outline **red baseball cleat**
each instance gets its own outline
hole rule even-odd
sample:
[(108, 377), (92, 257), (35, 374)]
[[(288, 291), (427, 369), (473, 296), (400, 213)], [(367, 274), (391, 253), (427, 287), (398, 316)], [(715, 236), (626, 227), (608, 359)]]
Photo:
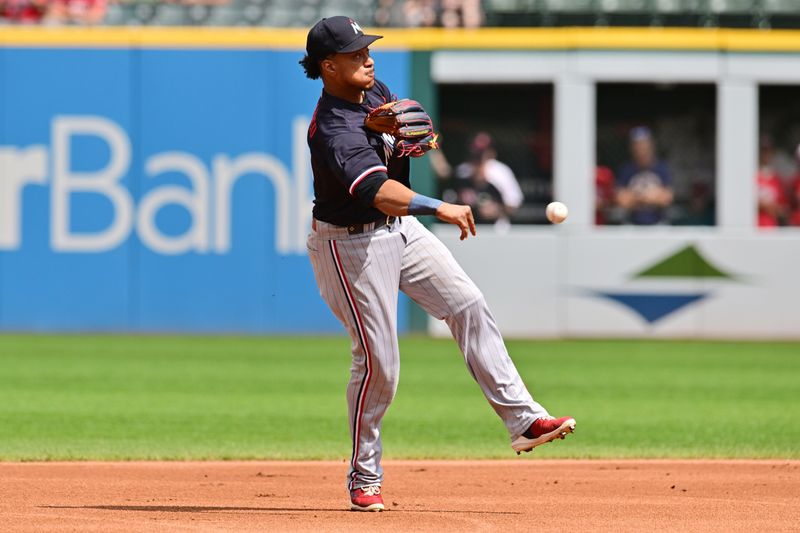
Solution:
[(351, 501), (351, 510), (356, 511), (380, 511), (384, 510), (384, 503), (381, 494), (381, 485), (370, 485), (350, 491)]
[(555, 418), (548, 416), (537, 419), (526, 432), (512, 441), (512, 448), (516, 451), (518, 455), (523, 451), (528, 452), (537, 446), (549, 442), (558, 438), (563, 439), (568, 433), (572, 433), (575, 429), (576, 423), (575, 419), (570, 417)]

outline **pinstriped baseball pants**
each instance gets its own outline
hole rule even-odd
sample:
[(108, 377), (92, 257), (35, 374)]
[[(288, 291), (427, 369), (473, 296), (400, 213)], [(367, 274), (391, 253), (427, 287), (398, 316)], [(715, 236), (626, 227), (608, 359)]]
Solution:
[(382, 450), (380, 436), (381, 421), (396, 392), (400, 364), (397, 331), (398, 292), (402, 291), (434, 317), (446, 321), (463, 354), (468, 369), (491, 405), (504, 422), (512, 439), (524, 432), (536, 418), (548, 415), (546, 410), (531, 397), (507, 352), (500, 333), (480, 291), (457, 263), (448, 249), (428, 230), (412, 216), (406, 216), (385, 227), (351, 236), (344, 228), (317, 221), (308, 239), (308, 250), (321, 296), (348, 331), (352, 341), (351, 377), (347, 389), (348, 413), (353, 447), (347, 481), (350, 489), (381, 483), (383, 474), (380, 462)]

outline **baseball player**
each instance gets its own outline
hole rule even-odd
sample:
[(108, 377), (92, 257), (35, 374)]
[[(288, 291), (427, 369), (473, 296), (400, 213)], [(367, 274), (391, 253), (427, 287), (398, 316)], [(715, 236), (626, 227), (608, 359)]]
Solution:
[(470, 207), (451, 204), (415, 193), (409, 183), (409, 155), (419, 156), (435, 146), (435, 134), (409, 140), (374, 131), (364, 123), (374, 110), (395, 104), (389, 88), (375, 78), (375, 64), (368, 47), (382, 36), (366, 35), (355, 21), (342, 15), (321, 20), (309, 30), (305, 57), (300, 61), (309, 79), (322, 78), (323, 90), (308, 130), (315, 194), (312, 228), (306, 244), (321, 296), (352, 338), (352, 364), (347, 396), (352, 449), (347, 482), (353, 511), (383, 511), (380, 424), (395, 394), (399, 373), (399, 353), (397, 333), (397, 301), (401, 290), (433, 316), (447, 323), (464, 356), (467, 368), (508, 430), (514, 450), (519, 453), (564, 436), (576, 427), (573, 417), (554, 418), (531, 397), (508, 354), (500, 334), (481, 292), (457, 263), (447, 248), (414, 217), (418, 215), (433, 215), (460, 228), (462, 241), (477, 232)]

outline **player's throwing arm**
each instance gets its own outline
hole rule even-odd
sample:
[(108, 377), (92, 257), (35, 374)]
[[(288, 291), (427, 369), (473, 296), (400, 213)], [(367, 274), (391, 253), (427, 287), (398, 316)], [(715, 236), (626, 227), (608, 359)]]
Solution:
[[(389, 102), (374, 109), (365, 117), (365, 126), (374, 132), (391, 135), (395, 140), (395, 151), (401, 156), (420, 157), (430, 150), (438, 148), (438, 135), (434, 130), (431, 118), (418, 101), (410, 99), (402, 99)], [(460, 240), (466, 239), (470, 233), (476, 236), (476, 229), (471, 207), (451, 204), (416, 193), (396, 182), (386, 182), (376, 196), (375, 207), (390, 215), (434, 215), (443, 222), (457, 225), (461, 231)], [(400, 208), (401, 204), (405, 209)]]
[(375, 197), (375, 207), (387, 214), (397, 216), (410, 215), (434, 215), (443, 222), (450, 223), (458, 226), (461, 231), (460, 239), (465, 240), (469, 234), (476, 235), (476, 228), (473, 214), (469, 206), (451, 204), (416, 193), (395, 180), (388, 180), (383, 183)]

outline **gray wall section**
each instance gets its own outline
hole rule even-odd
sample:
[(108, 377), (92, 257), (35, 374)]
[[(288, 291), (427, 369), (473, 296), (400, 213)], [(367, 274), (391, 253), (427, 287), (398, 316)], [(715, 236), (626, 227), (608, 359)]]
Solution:
[(758, 141), (758, 85), (752, 80), (731, 80), (726, 83), (718, 85), (718, 107), (717, 120), (718, 128), (717, 157), (719, 172), (717, 188), (717, 218), (719, 226), (727, 228), (750, 228), (758, 221), (754, 207), (756, 200), (756, 184), (753, 178), (758, 163), (756, 149)]

